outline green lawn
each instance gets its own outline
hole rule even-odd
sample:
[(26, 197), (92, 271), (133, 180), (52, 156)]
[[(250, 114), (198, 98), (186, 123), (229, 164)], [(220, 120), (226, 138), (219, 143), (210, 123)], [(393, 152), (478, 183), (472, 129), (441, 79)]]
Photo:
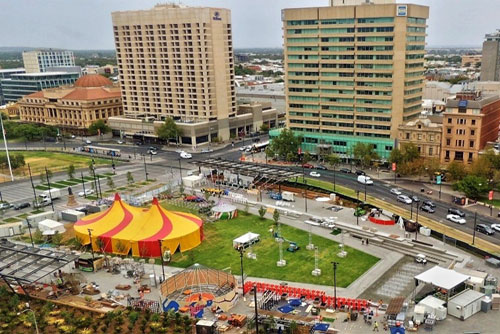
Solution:
[(34, 187), (38, 190), (47, 190), (50, 188), (47, 186), (42, 185), (38, 185)]
[(4, 222), (9, 223), (20, 222), (21, 220), (17, 218), (13, 217), (8, 218), (4, 219)]
[[(308, 185), (316, 186), (317, 187), (322, 188), (329, 191), (334, 191), (334, 187), (332, 182), (321, 181), (321, 180), (306, 177), (305, 180)], [(337, 184), (335, 188), (335, 192), (345, 195), (345, 196), (356, 197), (356, 193), (355, 190), (345, 187), (341, 186)], [(301, 184), (304, 183), (301, 177), (300, 176), (296, 182)], [(296, 180), (294, 179), (293, 180), (289, 180), (293, 182)]]
[[(260, 220), (258, 216), (244, 214), (240, 210), (240, 216), (234, 220), (220, 221), (204, 224), (204, 231), (205, 239), (201, 245), (190, 251), (174, 254), (171, 266), (187, 267), (196, 262), (212, 268), (222, 269), (230, 267), (234, 274), (238, 274), (240, 270), (240, 257), (238, 252), (232, 248), (232, 240), (248, 232), (260, 233), (261, 241), (253, 246), (253, 252), (257, 254), (257, 260), (244, 258), (245, 273), (249, 276), (325, 285), (332, 285), (333, 273), (331, 261), (336, 261), (340, 263), (337, 270), (337, 282), (339, 287), (346, 287), (376, 263), (378, 258), (354, 249), (346, 247), (348, 254), (346, 258), (340, 258), (336, 255), (339, 251), (338, 243), (313, 234), (312, 242), (319, 248), (319, 266), (322, 271), (322, 275), (318, 277), (312, 276), (311, 272), (314, 268), (314, 251), (305, 250), (308, 243), (308, 233), (285, 225), (281, 226), (282, 236), (288, 240), (296, 242), (301, 248), (296, 253), (287, 252), (288, 242), (283, 242), (283, 256), (287, 263), (286, 267), (277, 268), (276, 263), (279, 259), (279, 246), (269, 231), (273, 226), (272, 220)], [(180, 209), (166, 204), (167, 209)], [(182, 211), (190, 211), (183, 208)]]
[(489, 200), (486, 198), (481, 198), (480, 201), (497, 208), (500, 208), (500, 200), (498, 199)]
[(80, 177), (80, 179), (76, 178), (72, 178), (66, 181), (71, 182), (72, 182), (76, 184), (76, 183), (80, 183), (81, 185), (82, 181)]
[(62, 185), (69, 186), (73, 186), (79, 183), (75, 182), (73, 182), (69, 181), (65, 180), (67, 181), (57, 181), (57, 183)]

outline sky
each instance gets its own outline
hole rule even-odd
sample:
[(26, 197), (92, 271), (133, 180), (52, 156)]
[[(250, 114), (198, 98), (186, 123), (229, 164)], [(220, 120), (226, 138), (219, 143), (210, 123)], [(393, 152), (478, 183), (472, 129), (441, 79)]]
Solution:
[[(111, 12), (126, 10), (149, 9), (161, 0), (0, 0), (0, 11), (2, 15), (0, 22), (0, 47), (14, 46), (33, 47), (47, 47), (70, 49), (114, 49), (111, 16)], [(428, 47), (465, 46), (481, 46), (485, 34), (493, 32), (500, 27), (498, 20), (500, 9), (500, 0), (411, 0), (411, 3), (421, 4), (430, 6), (430, 15), (427, 42)], [(327, 6), (329, 0), (182, 0), (185, 5), (229, 8), (232, 12), (233, 40), (235, 48), (264, 47), (282, 47), (281, 8)]]

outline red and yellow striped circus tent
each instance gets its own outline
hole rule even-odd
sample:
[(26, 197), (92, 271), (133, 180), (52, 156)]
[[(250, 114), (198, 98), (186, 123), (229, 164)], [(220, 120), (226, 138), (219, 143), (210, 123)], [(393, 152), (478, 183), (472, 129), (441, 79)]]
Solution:
[(131, 250), (133, 256), (142, 257), (159, 257), (168, 249), (172, 254), (178, 250), (187, 251), (199, 245), (203, 239), (203, 224), (202, 219), (189, 213), (170, 211), (165, 209), (159, 205), (158, 200), (154, 197), (152, 205), (149, 209), (134, 207), (123, 202), (117, 193), (113, 204), (105, 211), (87, 216), (75, 223), (74, 228), (76, 237), (80, 239), (84, 245), (90, 244), (90, 235), (92, 239), (92, 246), (95, 251), (124, 255), (129, 254)]

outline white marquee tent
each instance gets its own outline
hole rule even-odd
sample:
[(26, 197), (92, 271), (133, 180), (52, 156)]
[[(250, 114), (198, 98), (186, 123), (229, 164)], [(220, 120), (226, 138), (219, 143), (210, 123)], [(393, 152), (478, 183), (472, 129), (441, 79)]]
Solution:
[(38, 223), (38, 227), (44, 236), (45, 235), (53, 235), (57, 233), (61, 233), (61, 234), (65, 232), (65, 229), (63, 224), (53, 220), (49, 219), (46, 219)]
[(424, 283), (431, 284), (442, 289), (449, 290), (454, 288), (467, 280), (471, 277), (457, 272), (453, 270), (447, 269), (437, 266), (436, 266), (416, 276), (415, 275), (415, 279), (419, 281)]

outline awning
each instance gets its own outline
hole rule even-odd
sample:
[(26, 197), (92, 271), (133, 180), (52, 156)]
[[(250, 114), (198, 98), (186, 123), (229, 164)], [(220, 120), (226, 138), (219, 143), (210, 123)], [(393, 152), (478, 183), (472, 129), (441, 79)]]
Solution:
[(437, 266), (436, 266), (414, 277), (417, 280), (429, 284), (431, 284), (442, 289), (449, 290), (468, 280), (470, 277), (466, 275), (457, 272), (453, 270), (447, 269)]

